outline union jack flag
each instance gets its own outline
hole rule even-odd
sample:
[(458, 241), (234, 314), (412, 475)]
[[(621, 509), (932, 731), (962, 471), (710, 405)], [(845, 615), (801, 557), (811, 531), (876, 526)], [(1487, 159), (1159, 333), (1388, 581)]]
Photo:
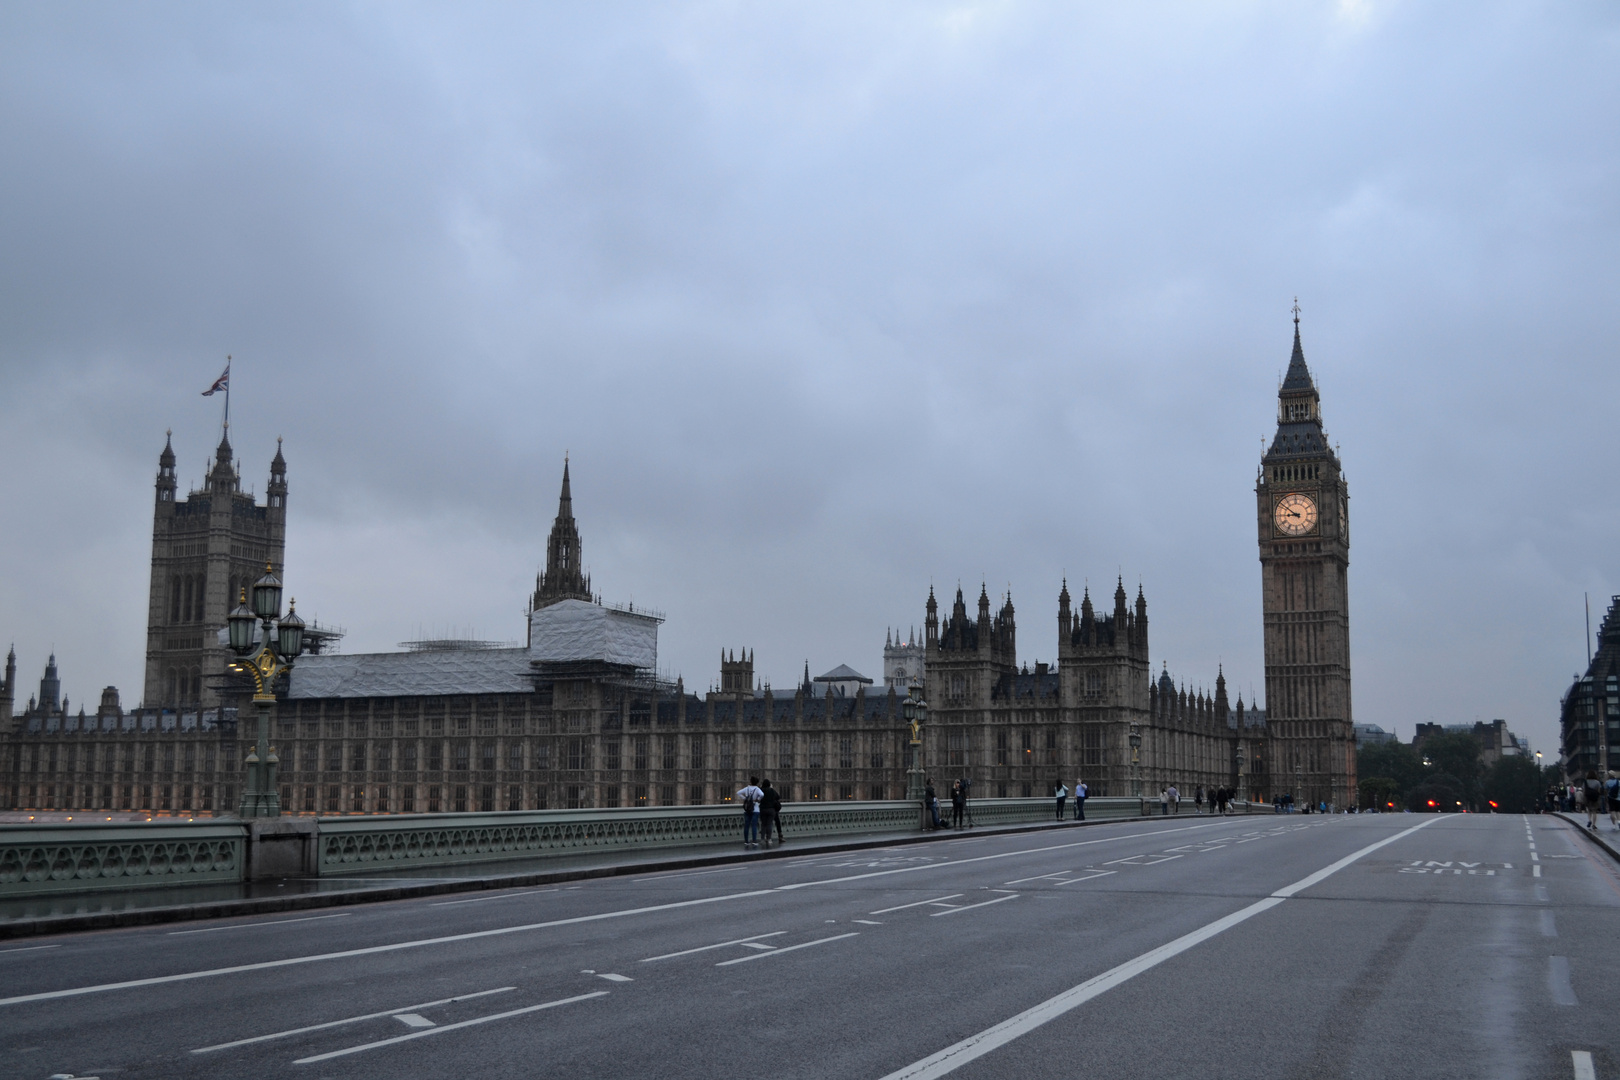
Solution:
[(217, 392), (222, 391), (228, 391), (228, 386), (230, 370), (229, 362), (224, 371), (213, 383), (209, 389), (202, 392), (202, 396), (211, 396)]

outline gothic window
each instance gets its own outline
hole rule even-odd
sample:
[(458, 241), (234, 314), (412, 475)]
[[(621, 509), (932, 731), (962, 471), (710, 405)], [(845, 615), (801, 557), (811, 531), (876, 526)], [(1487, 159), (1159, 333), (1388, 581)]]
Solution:
[[(677, 768), (677, 741), (675, 736), (666, 735), (661, 737), (661, 769), (672, 770)], [(673, 789), (669, 797), (661, 799), (662, 804), (669, 805), (674, 803)]]
[(996, 765), (1003, 766), (1008, 764), (1008, 753), (1009, 747), (1008, 734), (1006, 730), (997, 730), (995, 742), (996, 758)]
[(196, 763), (196, 744), (192, 743), (187, 743), (184, 748), (183, 759), (183, 770), (188, 773), (194, 772)]
[(177, 576), (170, 576), (170, 623), (179, 623), (181, 615), (182, 593), (182, 586), (181, 579)]
[(821, 733), (814, 733), (810, 735), (809, 742), (808, 767), (814, 769), (819, 769), (823, 767), (823, 739)]
[(881, 736), (873, 735), (870, 739), (869, 767), (873, 769), (883, 769), (885, 756)]
[(201, 622), (204, 618), (205, 594), (205, 577), (197, 574), (196, 579), (195, 597), (191, 619), (196, 622)]
[(486, 772), (495, 770), (497, 760), (496, 745), (493, 740), (483, 740), (480, 746), (480, 768)]
[(442, 742), (435, 740), (428, 743), (428, 770), (435, 772), (442, 771), (444, 755)]
[(692, 735), (690, 741), (690, 765), (692, 769), (700, 770), (706, 768), (704, 735)]
[(964, 678), (960, 675), (952, 675), (950, 682), (950, 696), (953, 698), (960, 698), (964, 696)]
[(778, 744), (778, 770), (791, 770), (793, 766), (793, 737), (789, 735), (779, 735), (777, 740)]
[(377, 771), (382, 772), (392, 771), (392, 744), (387, 742), (380, 742), (376, 747), (374, 765)]
[(1103, 764), (1102, 755), (1102, 733), (1099, 727), (1093, 726), (1088, 726), (1082, 729), (1081, 760), (1081, 766), (1099, 766)]
[(351, 771), (360, 772), (365, 771), (366, 759), (366, 743), (358, 742), (351, 747)]
[(332, 772), (337, 772), (341, 771), (342, 765), (342, 760), (341, 745), (337, 744), (333, 744), (328, 747), (328, 752), (327, 771)]
[(604, 759), (603, 768), (610, 771), (617, 771), (621, 769), (621, 743), (619, 738), (611, 737), (604, 740)]
[(522, 770), (522, 743), (516, 739), (507, 741), (507, 758), (506, 769), (513, 771)]
[(748, 741), (747, 748), (748, 769), (757, 771), (764, 768), (763, 735), (756, 733), (750, 733), (747, 737)]
[(719, 736), (719, 768), (724, 772), (731, 772), (734, 768), (734, 749), (733, 736), (728, 733)]
[(841, 735), (838, 740), (839, 760), (839, 768), (848, 769), (853, 767), (853, 739), (847, 735)]
[(466, 740), (454, 740), (452, 747), (453, 760), (452, 771), (464, 772), (469, 770), (470, 747)]
[(947, 739), (948, 756), (947, 760), (949, 765), (955, 767), (961, 767), (966, 765), (966, 733), (958, 730), (949, 732)]
[[(533, 749), (532, 769), (542, 771), (549, 768), (549, 742), (537, 742)], [(538, 808), (544, 808), (543, 802)]]
[(649, 737), (645, 735), (633, 736), (632, 743), (632, 769), (645, 772), (649, 767)]
[(1086, 673), (1086, 679), (1085, 688), (1088, 696), (1097, 696), (1101, 694), (1103, 686), (1103, 681), (1101, 673), (1094, 671), (1090, 671)]
[(580, 770), (589, 768), (589, 753), (586, 739), (579, 737), (573, 737), (567, 741), (567, 768), (574, 770)]

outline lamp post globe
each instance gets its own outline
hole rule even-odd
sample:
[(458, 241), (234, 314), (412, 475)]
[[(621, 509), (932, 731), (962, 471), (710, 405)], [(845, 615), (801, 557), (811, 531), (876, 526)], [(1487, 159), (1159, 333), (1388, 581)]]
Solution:
[(289, 602), (288, 614), (278, 622), (278, 651), (283, 658), (290, 661), (301, 654), (305, 622), (295, 614), (296, 600)]
[(252, 608), (260, 620), (270, 620), (276, 618), (280, 610), (282, 583), (273, 572), (271, 566), (267, 563), (265, 575), (255, 582), (252, 588)]
[(252, 650), (254, 625), (257, 620), (255, 614), (247, 605), (246, 587), (241, 592), (239, 604), (227, 617), (229, 647), (239, 656), (245, 656)]

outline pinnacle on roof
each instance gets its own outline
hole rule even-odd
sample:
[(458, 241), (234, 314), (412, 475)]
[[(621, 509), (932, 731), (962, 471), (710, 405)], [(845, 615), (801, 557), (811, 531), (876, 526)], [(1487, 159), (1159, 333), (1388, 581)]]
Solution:
[(277, 450), (271, 464), (272, 468), (272, 472), (284, 472), (286, 464), (282, 452), (282, 438), (278, 436), (277, 443)]
[(558, 519), (571, 519), (571, 490), (568, 458), (565, 454), (565, 465), (560, 494)]
[(1295, 319), (1295, 330), (1291, 360), (1281, 388), (1281, 392), (1303, 392), (1316, 390), (1303, 353), (1297, 313)]
[(160, 455), (160, 467), (171, 468), (175, 465), (176, 461), (175, 455), (172, 449), (172, 429), (166, 432), (166, 439), (165, 446)]

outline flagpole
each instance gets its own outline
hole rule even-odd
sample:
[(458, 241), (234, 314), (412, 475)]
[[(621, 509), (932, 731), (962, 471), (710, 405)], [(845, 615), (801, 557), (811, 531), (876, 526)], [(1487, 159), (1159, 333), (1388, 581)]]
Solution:
[(224, 436), (228, 438), (230, 389), (229, 378), (230, 368), (232, 360), (228, 353), (227, 360), (224, 413)]

